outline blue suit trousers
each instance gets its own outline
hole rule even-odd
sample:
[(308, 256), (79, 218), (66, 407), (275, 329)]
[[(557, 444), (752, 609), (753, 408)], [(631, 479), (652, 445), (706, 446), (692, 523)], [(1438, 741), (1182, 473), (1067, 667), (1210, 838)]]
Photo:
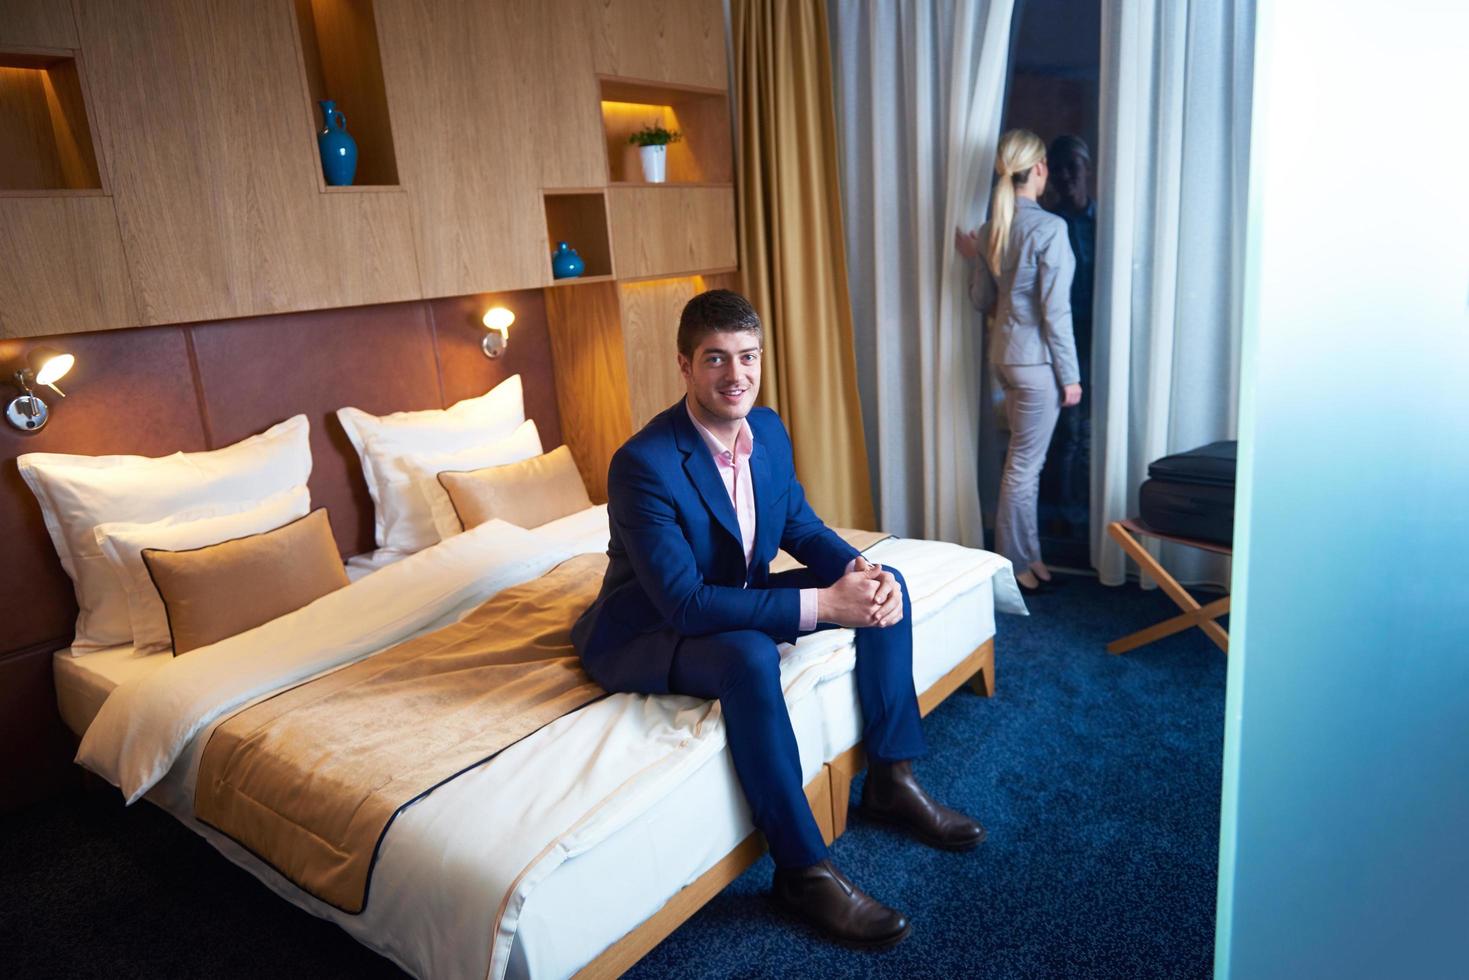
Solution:
[[(775, 640), (759, 630), (744, 630), (677, 638), (669, 679), (670, 692), (720, 700), (731, 754), (756, 826), (765, 834), (777, 867), (807, 867), (828, 857), (828, 852), (805, 796), (798, 748), (780, 684), (779, 657)], [(869, 758), (884, 763), (916, 758), (926, 751), (913, 681), (911, 606), (903, 578), (890, 568), (902, 587), (904, 619), (890, 627), (856, 629), (856, 676), (863, 717), (863, 738)], [(808, 569), (801, 569), (770, 576), (768, 587), (825, 587), (832, 582), (818, 582)], [(643, 642), (666, 644), (672, 639), (656, 631), (632, 641), (611, 659), (635, 658)], [(593, 677), (610, 690), (627, 690), (614, 684), (617, 678)], [(817, 630), (836, 627), (820, 623)]]

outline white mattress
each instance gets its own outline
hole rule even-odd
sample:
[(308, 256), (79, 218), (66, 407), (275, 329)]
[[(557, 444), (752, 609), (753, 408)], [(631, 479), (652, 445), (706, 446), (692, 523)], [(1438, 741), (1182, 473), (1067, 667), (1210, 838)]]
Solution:
[(171, 659), (170, 651), (140, 653), (130, 646), (119, 646), (73, 655), (69, 648), (59, 651), (52, 657), (58, 706), (61, 717), (67, 726), (80, 737), (91, 723), (109, 694), (124, 681), (148, 672)]
[[(578, 850), (574, 826), (558, 847), (564, 851), (559, 859), (541, 862), (549, 870), (537, 879), (535, 864), (525, 869), (534, 881), (524, 893), (507, 959), (500, 961), (507, 977), (569, 975), (657, 911), (670, 897), (720, 860), (753, 829), (727, 752), (718, 751), (679, 777), (680, 781), (607, 835)], [(401, 887), (380, 893), (362, 916), (344, 915), (314, 900), (229, 839), (192, 820), (192, 771), (207, 734), (150, 797), (291, 903), (339, 924), (349, 933), (413, 972), (459, 972), (434, 966), (433, 952), (425, 962), (421, 947), (400, 946), (386, 925), (403, 914), (382, 904), (412, 894)], [(994, 632), (996, 575), (1003, 570), (1002, 608), (1013, 608), (1008, 564), (996, 558), (983, 578), (968, 577), (963, 588), (941, 589), (919, 608), (915, 628), (915, 684), (922, 692)], [(848, 644), (846, 661), (831, 656), (801, 670), (822, 672), (813, 683), (799, 683), (782, 672), (788, 692), (799, 692), (789, 703), (806, 782), (815, 777), (823, 763), (859, 740), (860, 718)], [(84, 730), (106, 694), (122, 682), (172, 659), (166, 654), (139, 656), (126, 647), (75, 657), (58, 655), (56, 677), (64, 717), (75, 730)], [(543, 529), (556, 546), (591, 552), (606, 548), (606, 508), (594, 508)], [(939, 570), (954, 564), (949, 545), (891, 540), (875, 547), (872, 557), (903, 569), (913, 581), (908, 562), (927, 557), (930, 585), (944, 578)], [(406, 878), (401, 860), (386, 873), (382, 868), (393, 859), (395, 836), (389, 833), (378, 870), (398, 882)], [(430, 819), (432, 797), (405, 811), (399, 823)], [(455, 780), (433, 796), (469, 793), (471, 780)], [(421, 873), (428, 889), (439, 888), (438, 873), (431, 868)], [(446, 911), (473, 904), (437, 896)], [(497, 758), (485, 766), (515, 766), (514, 760)], [(416, 854), (408, 868), (422, 863)]]

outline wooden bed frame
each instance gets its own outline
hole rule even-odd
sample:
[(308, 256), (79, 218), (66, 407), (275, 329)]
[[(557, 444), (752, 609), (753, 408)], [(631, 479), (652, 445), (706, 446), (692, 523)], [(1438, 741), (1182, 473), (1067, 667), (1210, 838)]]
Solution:
[[(621, 938), (575, 975), (583, 980), (604, 980), (622, 975), (753, 864), (766, 852), (765, 842), (757, 830), (706, 872), (674, 895), (658, 912)], [(806, 795), (828, 845), (845, 832), (852, 780), (866, 765), (860, 743), (823, 765), (821, 772), (806, 786)], [(994, 639), (989, 639), (918, 696), (920, 711), (925, 716), (967, 682), (976, 693), (990, 698), (995, 692)]]

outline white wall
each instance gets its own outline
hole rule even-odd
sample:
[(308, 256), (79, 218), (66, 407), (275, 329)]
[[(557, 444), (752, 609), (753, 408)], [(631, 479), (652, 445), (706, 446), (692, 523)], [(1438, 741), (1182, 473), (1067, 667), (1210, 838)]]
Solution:
[(1217, 972), (1218, 977), (1464, 977), (1469, 926), (1469, 2), (1408, 0), (1392, 4), (1354, 0), (1265, 0), (1259, 17), (1251, 190), (1250, 263), (1244, 330), (1240, 476), (1226, 739)]

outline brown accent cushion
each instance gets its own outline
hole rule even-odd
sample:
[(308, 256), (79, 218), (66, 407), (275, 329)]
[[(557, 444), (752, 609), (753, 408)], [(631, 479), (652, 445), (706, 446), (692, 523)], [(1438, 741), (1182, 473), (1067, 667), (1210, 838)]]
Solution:
[(183, 552), (147, 548), (140, 552), (165, 608), (175, 656), (243, 632), (303, 607), (315, 600), (349, 583), (335, 543), (325, 508), (320, 509), (274, 530)]
[(438, 474), (438, 480), (447, 493), (463, 528), (468, 530), (493, 519), (499, 519), (524, 528), (532, 528), (586, 509), (592, 506), (570, 450), (564, 444), (551, 452), (516, 463), (462, 472), (445, 472)]

